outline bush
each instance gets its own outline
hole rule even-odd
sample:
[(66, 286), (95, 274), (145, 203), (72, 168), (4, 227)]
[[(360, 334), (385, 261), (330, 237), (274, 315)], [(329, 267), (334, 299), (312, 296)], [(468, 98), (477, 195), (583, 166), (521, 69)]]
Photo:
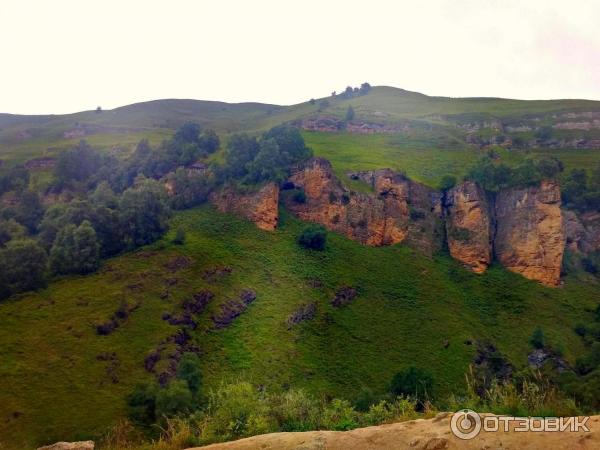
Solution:
[(334, 399), (325, 409), (323, 415), (323, 425), (326, 429), (338, 431), (346, 431), (358, 427), (358, 414), (347, 400)]
[(156, 418), (171, 417), (181, 414), (190, 413), (193, 409), (194, 405), (192, 393), (188, 387), (188, 383), (184, 380), (173, 380), (166, 388), (158, 390), (156, 396), (155, 405), (156, 409), (155, 412)]
[(294, 201), (299, 204), (303, 204), (306, 203), (306, 195), (304, 190), (303, 189), (299, 189), (294, 193), (293, 198)]
[(406, 369), (396, 373), (392, 379), (390, 386), (390, 392), (396, 396), (407, 396), (413, 398), (422, 403), (431, 397), (433, 388), (433, 378), (427, 371), (411, 366)]
[(183, 228), (180, 227), (176, 230), (176, 234), (172, 241), (173, 244), (179, 245), (183, 245), (185, 242), (186, 236), (185, 232)]
[(446, 175), (442, 177), (440, 184), (440, 188), (442, 191), (446, 191), (450, 189), (456, 185), (457, 181), (456, 177), (455, 177), (451, 175)]
[(298, 240), (299, 245), (305, 248), (310, 249), (321, 251), (324, 250), (326, 244), (327, 234), (325, 228), (319, 225), (310, 225), (305, 228), (299, 237)]
[(529, 342), (534, 348), (539, 349), (543, 348), (545, 345), (545, 341), (543, 332), (541, 328), (537, 327), (532, 334), (530, 338)]

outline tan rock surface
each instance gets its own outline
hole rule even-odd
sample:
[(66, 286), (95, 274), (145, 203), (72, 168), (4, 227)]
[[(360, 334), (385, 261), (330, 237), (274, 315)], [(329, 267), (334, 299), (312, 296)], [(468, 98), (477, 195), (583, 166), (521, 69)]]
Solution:
[(269, 183), (256, 192), (246, 193), (241, 193), (232, 188), (227, 188), (220, 192), (211, 195), (211, 202), (216, 206), (219, 211), (224, 212), (238, 214), (250, 220), (263, 230), (272, 231), (277, 227), (279, 215), (279, 187), (274, 183)]
[(446, 225), (448, 245), (451, 256), (461, 262), (476, 273), (483, 273), (490, 264), (492, 257), (492, 219), (489, 205), (484, 190), (475, 183), (470, 181), (466, 181), (449, 190), (445, 198), (446, 216)]
[(563, 217), (561, 211), (560, 189), (557, 183), (549, 181), (543, 181), (540, 186), (523, 189), (512, 189), (500, 192), (497, 197), (495, 207), (497, 228), (495, 241), (495, 252), (498, 259), (507, 269), (550, 286), (557, 286), (560, 281), (560, 272), (566, 240), (566, 235)]
[(461, 440), (453, 435), (450, 428), (451, 415), (443, 413), (432, 419), (420, 420), (370, 427), (343, 432), (325, 431), (268, 434), (230, 442), (202, 447), (203, 450), (253, 450), (257, 449), (272, 450), (402, 450), (413, 449), (417, 450), (458, 449), (476, 450), (487, 449), (556, 450), (590, 450), (600, 448), (600, 416), (591, 417), (587, 423), (590, 432), (517, 432), (513, 431), (480, 432), (478, 436), (470, 440)]

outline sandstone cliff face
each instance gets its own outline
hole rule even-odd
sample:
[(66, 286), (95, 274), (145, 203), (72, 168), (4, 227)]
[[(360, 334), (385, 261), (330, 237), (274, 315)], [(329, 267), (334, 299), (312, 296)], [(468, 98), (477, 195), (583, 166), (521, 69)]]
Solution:
[(492, 220), (490, 207), (484, 190), (474, 182), (467, 181), (449, 190), (445, 197), (447, 242), (451, 256), (461, 262), (476, 273), (481, 273), (486, 270), (492, 260)]
[(441, 220), (441, 204), (439, 196), (432, 190), (388, 169), (371, 172), (361, 172), (353, 175), (372, 185), (374, 194), (349, 192), (333, 174), (330, 162), (320, 158), (312, 158), (294, 171), (289, 181), (299, 188), (303, 189), (306, 195), (306, 203), (298, 203), (288, 197), (286, 205), (295, 215), (304, 220), (320, 223), (330, 230), (341, 233), (351, 239), (373, 246), (389, 245), (405, 241), (427, 253), (432, 253), (441, 246), (441, 235), (439, 231)]
[(231, 188), (227, 188), (220, 192), (212, 194), (210, 198), (211, 202), (216, 206), (219, 211), (237, 214), (247, 218), (253, 222), (260, 228), (268, 231), (272, 231), (277, 227), (279, 215), (278, 203), (279, 201), (279, 187), (274, 183), (269, 183), (257, 192), (249, 193), (240, 193)]
[(495, 206), (496, 223), (495, 252), (497, 258), (507, 269), (550, 286), (559, 285), (561, 264), (566, 241), (565, 227), (560, 207), (560, 188), (555, 182), (543, 181), (540, 186), (524, 189), (513, 189), (500, 192), (497, 196)]

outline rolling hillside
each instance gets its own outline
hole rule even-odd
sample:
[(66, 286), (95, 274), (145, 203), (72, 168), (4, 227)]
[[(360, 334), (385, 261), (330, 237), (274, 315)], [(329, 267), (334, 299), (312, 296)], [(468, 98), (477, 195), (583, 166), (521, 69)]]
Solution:
[[(561, 287), (551, 289), (510, 272), (495, 262), (482, 276), (471, 273), (450, 257), (446, 248), (429, 257), (403, 244), (372, 248), (330, 232), (325, 252), (300, 249), (296, 240), (306, 225), (283, 207), (275, 232), (259, 231), (254, 224), (206, 205), (173, 214), (168, 234), (151, 245), (103, 261), (100, 270), (88, 276), (61, 276), (39, 291), (17, 295), (0, 303), (0, 385), (0, 449), (27, 449), (59, 440), (97, 439), (128, 413), (126, 399), (137, 383), (156, 380), (176, 354), (193, 347), (201, 355), (204, 395), (225, 381), (244, 379), (275, 392), (298, 386), (317, 396), (355, 399), (364, 389), (385, 392), (394, 373), (413, 364), (428, 369), (433, 376), (437, 399), (465, 392), (464, 376), (483, 343), (492, 344), (517, 370), (527, 368), (531, 333), (540, 326), (548, 342), (570, 366), (588, 351), (575, 325), (592, 322), (600, 299), (599, 279), (587, 273), (567, 274)], [(18, 116), (0, 113), (0, 171), (42, 156), (52, 159), (84, 138), (92, 146), (125, 159), (143, 137), (155, 145), (170, 137), (181, 124), (191, 121), (216, 131), (224, 144), (234, 132), (258, 133), (285, 122), (297, 126), (316, 155), (330, 160), (336, 175), (353, 191), (372, 193), (372, 187), (347, 175), (351, 171), (391, 168), (436, 189), (446, 174), (461, 178), (485, 153), (512, 166), (530, 157), (555, 156), (563, 161), (567, 171), (576, 168), (590, 169), (600, 162), (600, 102), (581, 100), (527, 101), (487, 98), (457, 99), (429, 96), (390, 87), (374, 87), (365, 95), (337, 96), (289, 106), (254, 103), (235, 104), (190, 100), (157, 100), (100, 112), (90, 111), (58, 116)], [(43, 194), (53, 169), (32, 167), (32, 186)], [(191, 299), (208, 299), (189, 325), (184, 314)], [(106, 334), (97, 328), (116, 316), (123, 317), (117, 328)], [(185, 245), (173, 244), (176, 229), (185, 230)], [(353, 297), (340, 305), (333, 300), (351, 289)], [(351, 105), (355, 117), (345, 119)]]

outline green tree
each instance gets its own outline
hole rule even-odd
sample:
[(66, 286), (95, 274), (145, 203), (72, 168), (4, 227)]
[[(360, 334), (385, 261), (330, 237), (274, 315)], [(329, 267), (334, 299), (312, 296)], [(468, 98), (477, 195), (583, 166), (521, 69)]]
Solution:
[(43, 248), (33, 240), (27, 240), (12, 240), (7, 243), (5, 247), (0, 249), (0, 296), (5, 296), (16, 293), (39, 288), (45, 286), (45, 276), (47, 264), (47, 255)]
[(220, 140), (218, 136), (214, 130), (208, 129), (203, 132), (200, 138), (200, 146), (204, 152), (208, 154), (212, 154), (220, 148)]
[(0, 220), (0, 247), (6, 246), (4, 245), (11, 240), (16, 239), (24, 239), (26, 236), (26, 230), (23, 226), (18, 223), (13, 219), (5, 220)]
[(132, 393), (128, 396), (127, 401), (129, 411), (128, 416), (135, 422), (142, 425), (150, 425), (156, 422), (156, 398), (158, 390), (158, 386), (155, 384), (137, 384)]
[(202, 375), (200, 367), (200, 358), (194, 353), (186, 352), (188, 353), (184, 353), (178, 365), (177, 372), (177, 378), (186, 382), (188, 387), (192, 394), (197, 395), (200, 391), (202, 383)]
[(19, 200), (19, 206), (17, 210), (15, 219), (20, 223), (27, 228), (30, 233), (35, 233), (44, 214), (44, 208), (37, 192), (29, 190), (23, 191)]
[(234, 134), (231, 137), (227, 145), (224, 156), (225, 160), (226, 176), (236, 178), (246, 175), (248, 165), (254, 160), (260, 149), (260, 146), (256, 138), (245, 134)]
[(88, 180), (98, 169), (102, 164), (102, 156), (88, 145), (86, 141), (82, 140), (77, 146), (70, 150), (64, 151), (59, 155), (55, 169), (55, 175), (60, 183), (81, 182)]
[(142, 178), (137, 179), (133, 187), (128, 189), (121, 195), (118, 210), (126, 247), (132, 248), (152, 242), (159, 238), (168, 228), (168, 220), (170, 213), (165, 189), (162, 184), (154, 180)]
[(95, 271), (99, 265), (99, 245), (97, 241), (96, 233), (89, 221), (85, 220), (77, 228), (74, 224), (69, 224), (62, 228), (56, 237), (55, 241), (50, 252), (50, 268), (53, 273), (60, 274), (68, 274), (72, 273), (85, 274)]
[(173, 238), (172, 242), (177, 245), (183, 245), (185, 242), (185, 238), (186, 238), (184, 229), (180, 227), (178, 228), (177, 228), (175, 237)]
[(533, 332), (531, 337), (530, 338), (529, 342), (534, 348), (539, 349), (543, 348), (545, 345), (545, 340), (543, 332), (541, 328), (537, 327)]
[(327, 232), (325, 228), (320, 225), (312, 224), (304, 229), (298, 239), (298, 244), (303, 247), (308, 249), (319, 250), (319, 251), (324, 250), (326, 244), (327, 236)]
[(390, 391), (393, 395), (400, 396), (402, 395), (412, 397), (422, 402), (432, 397), (433, 383), (433, 377), (426, 371), (422, 369), (411, 366), (395, 374), (390, 383)]
[(194, 407), (194, 403), (192, 394), (185, 380), (172, 380), (166, 388), (158, 390), (155, 402), (155, 414), (156, 418), (167, 417), (173, 417), (180, 414), (190, 413)]
[(456, 185), (457, 181), (456, 177), (455, 177), (451, 175), (444, 175), (441, 180), (440, 184), (440, 188), (442, 191), (446, 191), (450, 189)]

